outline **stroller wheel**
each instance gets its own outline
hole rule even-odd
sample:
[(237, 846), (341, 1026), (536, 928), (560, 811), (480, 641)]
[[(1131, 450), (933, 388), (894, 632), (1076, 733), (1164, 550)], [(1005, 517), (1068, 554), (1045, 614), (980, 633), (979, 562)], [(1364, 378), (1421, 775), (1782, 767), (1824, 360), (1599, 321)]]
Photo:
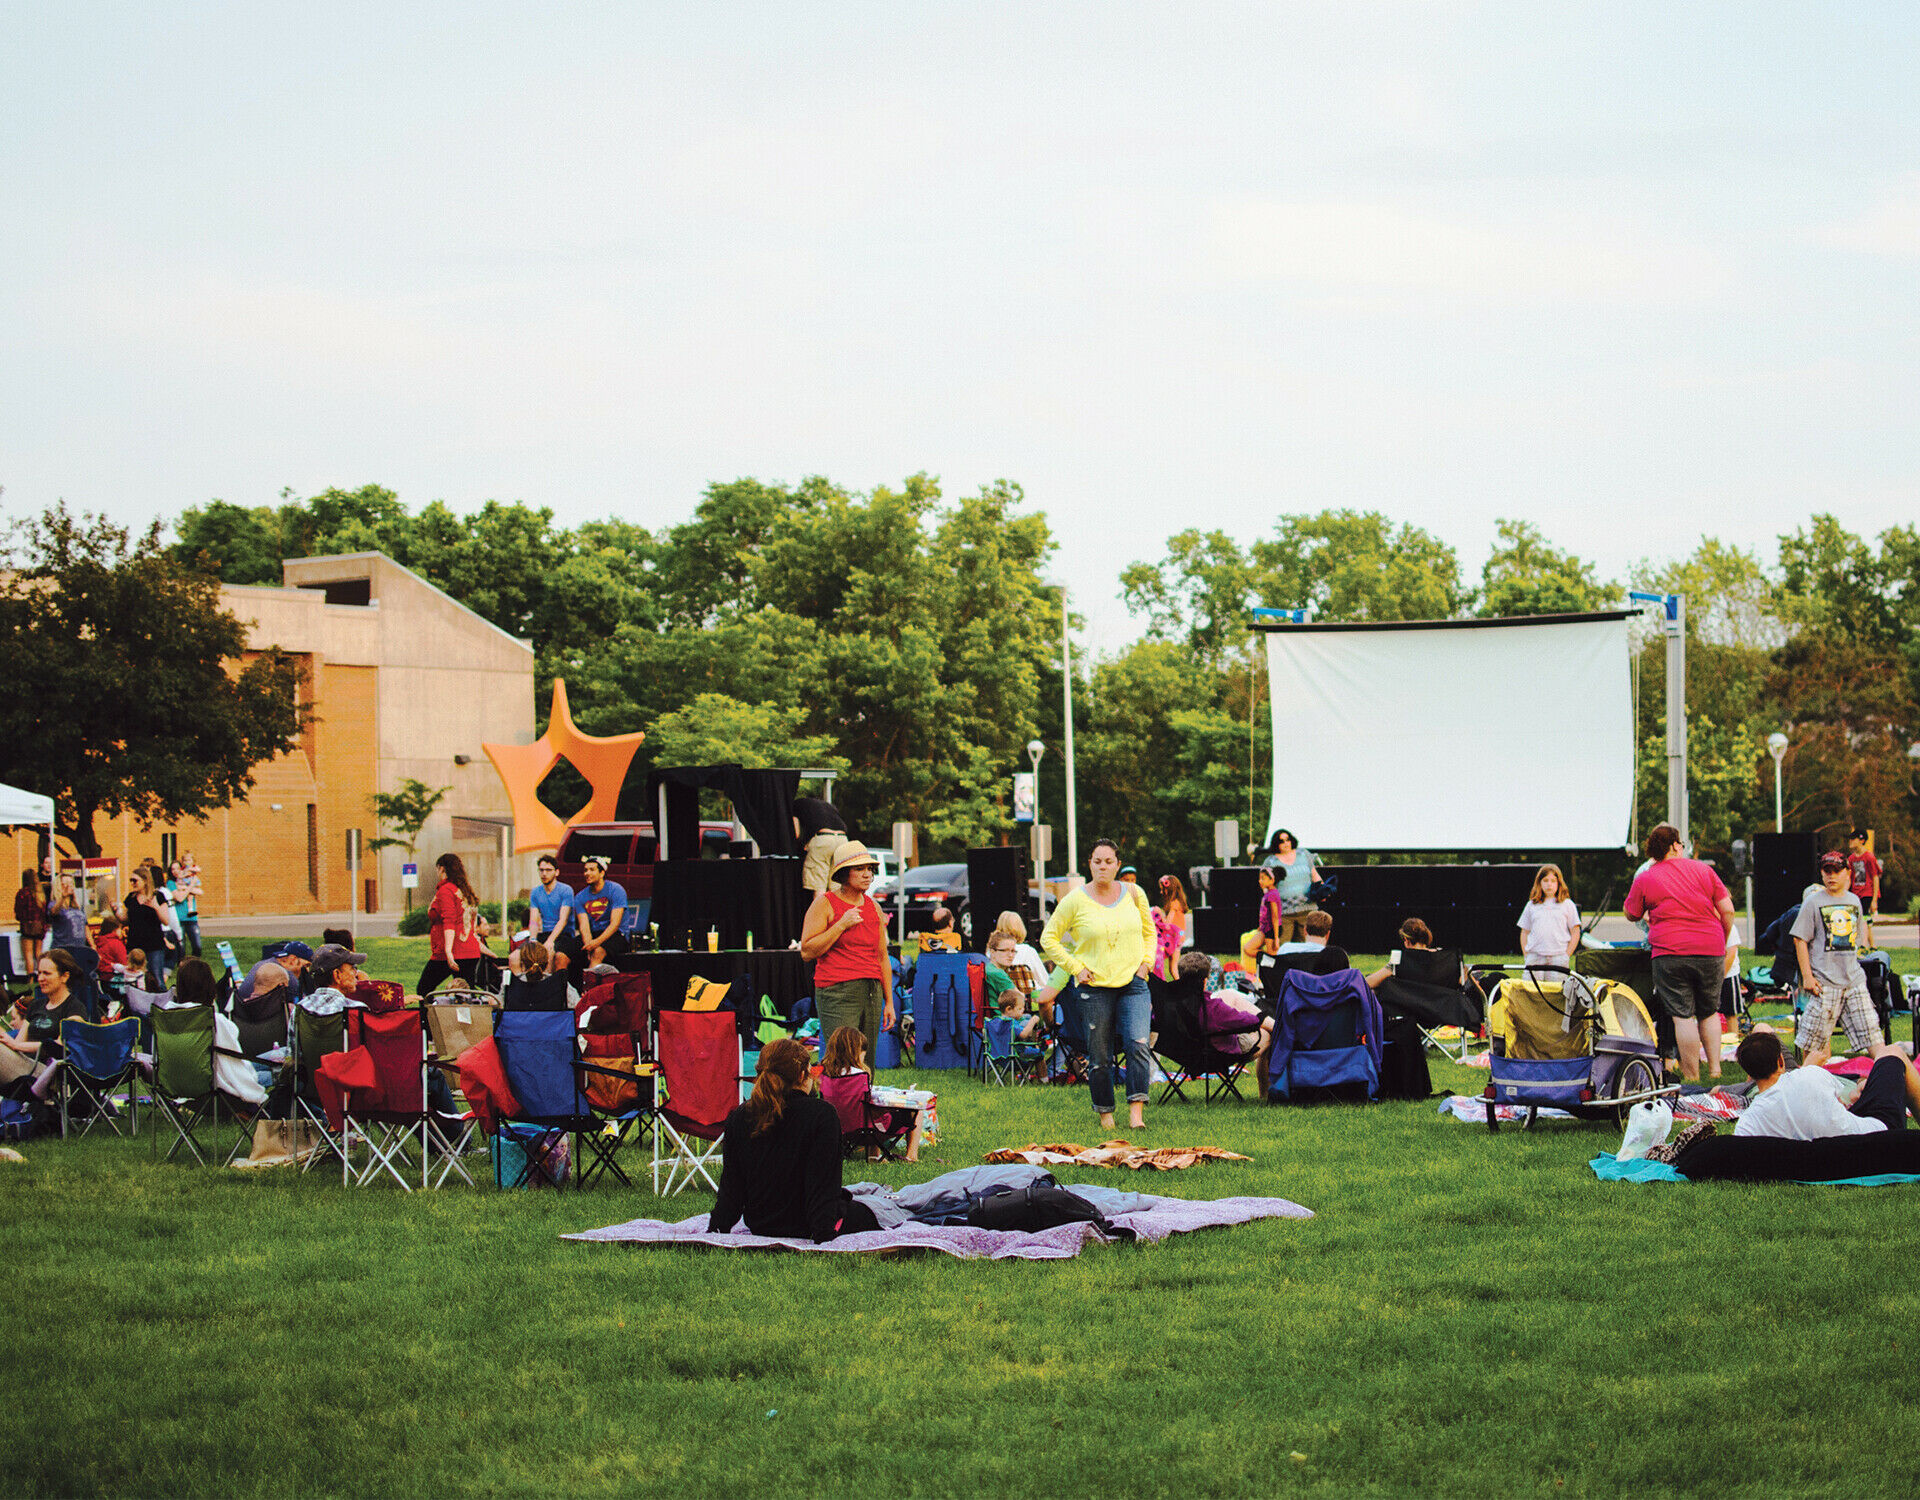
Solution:
[[(1635, 1058), (1628, 1061), (1619, 1071), (1615, 1078), (1614, 1097), (1618, 1099), (1650, 1091), (1656, 1086), (1656, 1080), (1651, 1066), (1642, 1059)], [(1630, 1105), (1619, 1105), (1615, 1111), (1616, 1124), (1625, 1127), (1630, 1111)]]

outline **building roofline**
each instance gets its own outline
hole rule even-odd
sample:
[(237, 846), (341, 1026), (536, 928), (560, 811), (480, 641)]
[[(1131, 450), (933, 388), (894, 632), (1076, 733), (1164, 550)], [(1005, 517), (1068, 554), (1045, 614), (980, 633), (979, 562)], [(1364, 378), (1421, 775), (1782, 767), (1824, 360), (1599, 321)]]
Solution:
[[(282, 559), (283, 575), (283, 588), (290, 586), (284, 583), (287, 565), (311, 562), (350, 561), (364, 559), (379, 559), (404, 574), (420, 586), (432, 592), (506, 640), (532, 653), (534, 649), (530, 638), (516, 637), (451, 596), (428, 580), (383, 552), (373, 550), (344, 554), (334, 554)], [(289, 585), (297, 589), (301, 585)]]

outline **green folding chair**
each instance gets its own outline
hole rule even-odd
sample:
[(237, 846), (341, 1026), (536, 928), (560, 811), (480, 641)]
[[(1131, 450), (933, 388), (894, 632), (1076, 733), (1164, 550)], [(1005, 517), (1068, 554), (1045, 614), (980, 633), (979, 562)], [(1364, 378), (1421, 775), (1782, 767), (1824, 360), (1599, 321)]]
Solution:
[[(215, 1016), (212, 1006), (155, 1007), (150, 1016), (153, 1032), (153, 1103), (160, 1117), (175, 1133), (164, 1159), (172, 1162), (184, 1147), (196, 1164), (207, 1165), (208, 1159), (195, 1135), (204, 1122), (211, 1122), (213, 1138), (210, 1151), (218, 1150), (218, 1096), (214, 1076)], [(153, 1150), (157, 1156), (162, 1132), (156, 1122)]]
[(323, 1148), (314, 1150), (301, 1162), (300, 1170), (303, 1176), (325, 1157), (341, 1158), (344, 1172), (346, 1163), (340, 1140), (331, 1130), (315, 1084), (315, 1076), (321, 1060), (328, 1053), (344, 1051), (346, 1047), (346, 1012), (341, 1011), (328, 1015), (318, 1015), (297, 1004), (294, 1009), (294, 1054), (295, 1084), (293, 1118), (313, 1125)]

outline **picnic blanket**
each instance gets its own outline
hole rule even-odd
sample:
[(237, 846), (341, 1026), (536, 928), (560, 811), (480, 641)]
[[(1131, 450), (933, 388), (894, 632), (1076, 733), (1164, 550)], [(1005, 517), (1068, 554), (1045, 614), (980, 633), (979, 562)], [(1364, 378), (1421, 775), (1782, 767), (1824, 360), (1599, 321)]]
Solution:
[(1043, 1166), (1071, 1164), (1110, 1168), (1123, 1166), (1130, 1169), (1175, 1170), (1193, 1166), (1203, 1161), (1250, 1161), (1251, 1157), (1212, 1147), (1135, 1148), (1122, 1138), (1103, 1142), (1098, 1147), (1090, 1148), (1073, 1143), (1031, 1143), (1021, 1148), (1002, 1148), (986, 1153), (981, 1160), (990, 1163), (1024, 1163)]
[[(1485, 1125), (1486, 1120), (1486, 1104), (1482, 1096), (1451, 1095), (1439, 1102), (1438, 1113), (1465, 1123)], [(1509, 1123), (1524, 1120), (1526, 1109), (1517, 1109), (1507, 1105), (1495, 1105), (1495, 1117), (1498, 1122)], [(1542, 1107), (1537, 1110), (1538, 1119), (1568, 1119), (1573, 1118), (1567, 1111), (1551, 1107)]]
[[(963, 1225), (936, 1226), (909, 1221), (889, 1229), (845, 1235), (828, 1242), (754, 1236), (740, 1224), (732, 1233), (707, 1234), (705, 1212), (676, 1223), (641, 1219), (560, 1237), (591, 1242), (840, 1253), (936, 1252), (963, 1259), (1059, 1260), (1077, 1257), (1088, 1245), (1109, 1241), (1091, 1224), (1073, 1224), (1032, 1232), (990, 1231)], [(1157, 1242), (1176, 1234), (1273, 1218), (1310, 1219), (1312, 1211), (1282, 1198), (1232, 1197), (1210, 1200), (1190, 1200), (1156, 1197), (1149, 1206), (1110, 1216), (1115, 1226), (1131, 1230), (1138, 1241)]]
[(1684, 1093), (1672, 1100), (1671, 1105), (1676, 1121), (1706, 1120), (1720, 1122), (1737, 1120), (1744, 1111), (1746, 1099), (1734, 1090), (1723, 1086), (1702, 1093)]
[[(1597, 1156), (1588, 1163), (1599, 1180), (1638, 1183), (1664, 1182), (1685, 1183), (1691, 1181), (1669, 1164), (1643, 1159), (1619, 1162), (1612, 1156)], [(1920, 1174), (1889, 1173), (1849, 1178), (1812, 1181), (1802, 1181), (1802, 1185), (1837, 1186), (1883, 1186), (1920, 1182)]]

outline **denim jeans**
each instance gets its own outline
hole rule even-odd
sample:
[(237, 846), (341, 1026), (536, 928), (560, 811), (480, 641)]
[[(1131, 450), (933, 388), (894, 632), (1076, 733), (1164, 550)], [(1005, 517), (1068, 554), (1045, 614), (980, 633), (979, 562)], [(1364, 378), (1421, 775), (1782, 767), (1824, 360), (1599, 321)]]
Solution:
[(1091, 1101), (1096, 1113), (1107, 1114), (1114, 1110), (1113, 1068), (1115, 1057), (1115, 1027), (1117, 1022), (1125, 1059), (1126, 1097), (1129, 1103), (1144, 1102), (1149, 1097), (1152, 1065), (1148, 1039), (1150, 1024), (1150, 997), (1146, 981), (1136, 978), (1116, 989), (1075, 984), (1074, 993), (1087, 1036)]

